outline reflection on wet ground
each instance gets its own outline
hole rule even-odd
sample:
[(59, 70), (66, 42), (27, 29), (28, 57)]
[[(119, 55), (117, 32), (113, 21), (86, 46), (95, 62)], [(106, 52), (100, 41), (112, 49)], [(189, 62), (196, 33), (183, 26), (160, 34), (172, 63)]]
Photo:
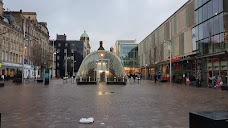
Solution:
[[(77, 127), (81, 128), (88, 127), (100, 127), (115, 128), (140, 127), (145, 128), (149, 127), (160, 128), (189, 127), (189, 123), (188, 118), (189, 112), (205, 111), (212, 110), (221, 110), (228, 109), (228, 92), (214, 89), (204, 88), (200, 88), (177, 84), (161, 83), (154, 84), (154, 81), (141, 81), (141, 84), (131, 82), (126, 85), (106, 85), (102, 83), (98, 85), (91, 85), (79, 86), (70, 83), (62, 84), (62, 80), (52, 80), (48, 86), (31, 82), (29, 82), (24, 85), (16, 85), (11, 82), (6, 82), (5, 87), (0, 88), (0, 113), (2, 113), (2, 128), (61, 128), (65, 127), (68, 128)], [(91, 124), (79, 124), (80, 118), (85, 118), (88, 117), (95, 117), (95, 122)]]

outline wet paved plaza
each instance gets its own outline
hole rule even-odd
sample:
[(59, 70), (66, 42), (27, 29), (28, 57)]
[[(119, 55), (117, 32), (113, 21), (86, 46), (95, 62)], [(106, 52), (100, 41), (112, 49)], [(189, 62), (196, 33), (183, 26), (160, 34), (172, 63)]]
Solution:
[[(143, 81), (139, 84), (131, 82), (124, 86), (122, 85), (107, 85), (103, 84), (95, 85), (79, 85), (68, 83), (64, 85), (61, 79), (57, 80), (52, 80), (48, 86), (31, 82), (24, 85), (16, 85), (9, 81), (5, 83), (5, 87), (0, 88), (0, 113), (2, 113), (2, 128), (189, 128), (189, 112), (205, 111), (212, 110), (221, 110), (228, 109), (228, 92), (214, 89), (193, 87), (179, 84), (159, 83), (156, 84), (152, 81)], [(91, 124), (79, 124), (79, 119), (85, 117), (95, 117), (95, 122)]]

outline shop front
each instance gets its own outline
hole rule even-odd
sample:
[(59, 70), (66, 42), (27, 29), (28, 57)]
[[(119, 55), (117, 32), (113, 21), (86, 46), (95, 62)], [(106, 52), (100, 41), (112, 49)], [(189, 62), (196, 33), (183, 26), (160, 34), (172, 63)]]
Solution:
[[(2, 65), (1, 71), (1, 75), (5, 75), (5, 79), (8, 80), (8, 79), (12, 79), (16, 73), (17, 70), (22, 70), (23, 66), (24, 65), (12, 63), (7, 62), (3, 62)], [(34, 74), (35, 74), (34, 70), (34, 66), (32, 65), (25, 64), (24, 67), (24, 78), (34, 78)]]
[(202, 82), (204, 86), (208, 86), (210, 84), (217, 84), (214, 82), (217, 82), (217, 78), (220, 78), (223, 83), (227, 85), (228, 81), (227, 77), (228, 75), (228, 53), (226, 52), (219, 52), (221, 53), (216, 53), (208, 55), (198, 57), (198, 67), (201, 71), (201, 76)]

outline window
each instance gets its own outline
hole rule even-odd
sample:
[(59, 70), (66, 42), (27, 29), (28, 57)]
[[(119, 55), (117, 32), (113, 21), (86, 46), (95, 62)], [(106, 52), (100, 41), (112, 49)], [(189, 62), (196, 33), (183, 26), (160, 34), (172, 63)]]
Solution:
[(206, 4), (202, 7), (203, 9), (203, 21), (207, 20), (208, 16), (208, 5)]
[(200, 0), (195, 0), (194, 2), (194, 6), (196, 10), (198, 7), (198, 1)]
[(200, 24), (203, 20), (203, 13), (202, 15), (203, 11), (203, 8), (201, 8), (198, 10), (198, 14), (199, 22)]
[(214, 47), (214, 50), (212, 51), (216, 52), (220, 52), (220, 36), (219, 35), (215, 35), (214, 38), (214, 43), (213, 41), (214, 45), (213, 43)]
[(57, 67), (59, 67), (59, 65), (61, 64), (57, 63)]
[(203, 1), (201, 0), (197, 0), (197, 4), (199, 8), (203, 3)]
[(179, 37), (179, 54), (184, 54), (184, 33), (182, 33)]
[(217, 34), (221, 31), (218, 30), (220, 29), (219, 24), (219, 16), (217, 16), (213, 18), (213, 33), (214, 31), (213, 35)]
[(61, 59), (60, 58), (60, 56), (57, 56), (57, 60)]
[(219, 18), (219, 33), (222, 32), (224, 32), (224, 24), (223, 13), (222, 13), (218, 16)]
[(60, 49), (57, 49), (57, 53), (60, 53)]
[(2, 51), (2, 60), (4, 60), (4, 51)]
[(210, 29), (209, 22), (204, 22), (203, 25), (203, 38), (205, 38), (209, 37), (209, 31)]
[(225, 50), (225, 46), (226, 48), (224, 41), (224, 33), (221, 33), (220, 36), (221, 49), (222, 51)]
[(209, 52), (209, 38), (205, 39), (203, 41), (203, 54), (208, 54)]
[(199, 26), (199, 40), (203, 39), (203, 25), (201, 23)]
[(69, 46), (68, 45), (68, 43), (65, 43), (65, 47)]
[(212, 0), (213, 6), (213, 15), (217, 15), (219, 12), (219, 0)]
[(223, 0), (218, 0), (219, 4), (219, 13), (223, 11)]
[(5, 61), (8, 61), (8, 52), (6, 52), (5, 55)]
[(61, 47), (61, 43), (58, 43), (58, 47)]

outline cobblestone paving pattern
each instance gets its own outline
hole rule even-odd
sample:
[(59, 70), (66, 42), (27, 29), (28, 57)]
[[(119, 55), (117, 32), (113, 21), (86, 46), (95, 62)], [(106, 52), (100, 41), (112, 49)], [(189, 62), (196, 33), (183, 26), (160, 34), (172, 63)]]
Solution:
[[(145, 80), (138, 84), (130, 81), (127, 85), (107, 85), (103, 84), (95, 85), (79, 85), (68, 83), (64, 85), (61, 79), (52, 80), (48, 86), (31, 82), (28, 82), (23, 85), (16, 85), (9, 81), (5, 82), (5, 87), (0, 88), (0, 113), (2, 113), (2, 128), (189, 128), (189, 112), (205, 111), (212, 110), (221, 110), (228, 109), (228, 92), (215, 89), (193, 87), (179, 84), (161, 83), (154, 84), (154, 81)], [(79, 119), (85, 117), (95, 117), (95, 122), (90, 124), (79, 124)]]

